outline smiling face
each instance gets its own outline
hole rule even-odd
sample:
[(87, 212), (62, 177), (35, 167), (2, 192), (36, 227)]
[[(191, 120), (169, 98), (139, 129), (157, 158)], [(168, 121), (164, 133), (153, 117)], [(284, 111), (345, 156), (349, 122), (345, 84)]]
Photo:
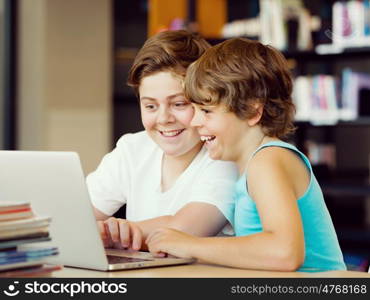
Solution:
[(180, 78), (175, 76), (170, 72), (160, 72), (143, 78), (140, 83), (139, 89), (141, 114), (143, 126), (149, 135), (159, 147), (163, 150), (166, 155), (177, 157), (185, 155), (200, 145), (201, 141), (196, 129), (189, 126), (194, 114), (194, 109), (190, 102), (184, 97), (183, 90)]
[(243, 137), (248, 133), (249, 129), (248, 122), (240, 119), (233, 113), (228, 111), (225, 105), (222, 104), (214, 106), (209, 106), (194, 104), (195, 112), (191, 125), (197, 128), (198, 131), (208, 150), (209, 154), (212, 159), (218, 160), (237, 161), (240, 156), (243, 152)]

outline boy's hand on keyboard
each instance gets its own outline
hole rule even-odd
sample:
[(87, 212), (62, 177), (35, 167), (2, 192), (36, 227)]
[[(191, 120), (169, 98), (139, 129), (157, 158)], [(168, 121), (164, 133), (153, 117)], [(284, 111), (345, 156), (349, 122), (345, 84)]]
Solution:
[(156, 257), (163, 257), (165, 254), (183, 258), (192, 258), (193, 256), (191, 252), (194, 245), (199, 245), (199, 237), (194, 236), (174, 229), (168, 228), (159, 228), (159, 229), (152, 231), (147, 238), (145, 242), (148, 246), (149, 251)]
[(140, 250), (142, 243), (142, 239), (143, 235), (140, 228), (133, 222), (128, 221), (124, 219), (120, 219), (111, 217), (104, 221), (98, 221), (99, 231), (104, 244), (104, 247), (108, 248), (129, 249), (136, 250)]

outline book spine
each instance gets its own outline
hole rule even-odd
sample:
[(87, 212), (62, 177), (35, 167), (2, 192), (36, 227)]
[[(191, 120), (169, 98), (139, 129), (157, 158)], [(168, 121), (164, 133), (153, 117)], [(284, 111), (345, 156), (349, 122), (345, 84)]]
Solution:
[(24, 208), (10, 209), (8, 210), (0, 211), (0, 215), (10, 214), (15, 213), (24, 212), (28, 212), (32, 210), (28, 207), (29, 208)]

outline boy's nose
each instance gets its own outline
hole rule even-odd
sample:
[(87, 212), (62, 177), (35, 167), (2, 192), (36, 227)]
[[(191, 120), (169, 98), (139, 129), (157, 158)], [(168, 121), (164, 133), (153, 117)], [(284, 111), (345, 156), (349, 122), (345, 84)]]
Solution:
[(174, 120), (174, 117), (172, 113), (169, 110), (165, 108), (165, 109), (160, 110), (158, 117), (158, 123), (163, 124), (164, 124), (175, 121)]

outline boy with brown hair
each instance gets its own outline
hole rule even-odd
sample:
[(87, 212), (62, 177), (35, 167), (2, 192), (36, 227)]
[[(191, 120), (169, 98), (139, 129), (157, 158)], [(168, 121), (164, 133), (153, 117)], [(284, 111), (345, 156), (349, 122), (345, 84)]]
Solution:
[(211, 158), (219, 160), (232, 161), (237, 164), (240, 176), (235, 189), (235, 211), (233, 223), (236, 237), (226, 238), (222, 237), (200, 238), (169, 229), (160, 229), (150, 234), (147, 240), (151, 253), (163, 252), (182, 257), (193, 257), (209, 262), (241, 268), (286, 271), (320, 271), (346, 269), (332, 221), (324, 201), (321, 189), (314, 175), (308, 158), (294, 146), (281, 140), (294, 130), (293, 122), (294, 108), (291, 97), (292, 87), (292, 79), (283, 55), (273, 48), (244, 38), (235, 38), (224, 42), (207, 50), (198, 60), (189, 67), (185, 81), (185, 94), (194, 103), (195, 113), (192, 122), (205, 142)]
[[(217, 161), (211, 159), (196, 129), (190, 125), (194, 110), (189, 100), (185, 98), (182, 84), (188, 66), (202, 55), (211, 46), (200, 36), (184, 30), (162, 32), (148, 39), (138, 53), (130, 70), (128, 81), (138, 95), (142, 121), (145, 131), (123, 135), (119, 140), (114, 150), (106, 155), (96, 170), (87, 177), (87, 183), (96, 218), (98, 222), (102, 238), (106, 247), (145, 249), (144, 240), (152, 230), (165, 226), (175, 228), (199, 236), (208, 236), (217, 234), (231, 219), (233, 209), (232, 192), (237, 176), (237, 169), (233, 163)], [(126, 219), (111, 217), (120, 207), (126, 203)]]

